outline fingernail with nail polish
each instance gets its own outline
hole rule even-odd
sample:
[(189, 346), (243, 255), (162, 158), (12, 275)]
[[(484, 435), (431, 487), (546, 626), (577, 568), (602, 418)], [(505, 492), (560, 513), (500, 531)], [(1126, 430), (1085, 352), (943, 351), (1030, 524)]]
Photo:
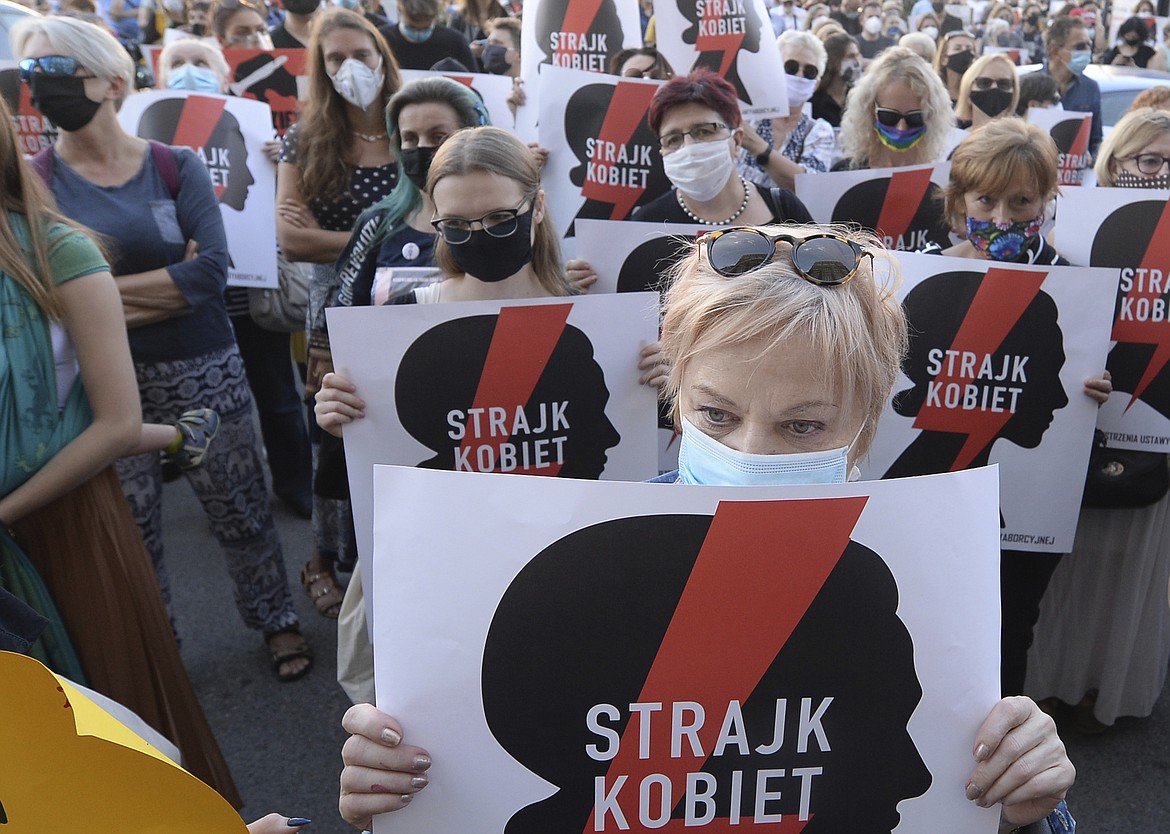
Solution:
[(391, 728), (385, 728), (382, 732), (382, 741), (389, 746), (396, 746), (401, 743), (402, 738), (400, 734)]
[(312, 820), (307, 818), (297, 817), (289, 818), (286, 824), (289, 827), (296, 827), (311, 825)]
[(431, 763), (429, 756), (421, 755), (415, 758), (413, 762), (413, 769), (417, 771), (423, 771), (430, 767)]
[(407, 804), (411, 802), (413, 795), (411, 794), (405, 794), (401, 795), (400, 799), (403, 804)]
[(982, 762), (989, 756), (989, 749), (986, 744), (980, 743), (976, 748), (974, 754), (976, 761)]
[(417, 789), (421, 789), (428, 784), (428, 780), (425, 775), (423, 776), (416, 776), (411, 779), (411, 785)]
[(975, 783), (972, 781), (967, 784), (965, 791), (966, 798), (970, 800), (975, 800), (983, 793), (982, 789)]

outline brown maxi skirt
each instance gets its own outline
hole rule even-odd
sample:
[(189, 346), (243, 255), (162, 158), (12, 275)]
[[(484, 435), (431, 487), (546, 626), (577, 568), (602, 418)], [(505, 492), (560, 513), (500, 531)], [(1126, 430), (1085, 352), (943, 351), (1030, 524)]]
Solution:
[(123, 495), (113, 466), (12, 526), (17, 541), (38, 570), (56, 604), (92, 688), (128, 707), (180, 748), (184, 767), (216, 790), (237, 809), (243, 803), (183, 665), (149, 557)]

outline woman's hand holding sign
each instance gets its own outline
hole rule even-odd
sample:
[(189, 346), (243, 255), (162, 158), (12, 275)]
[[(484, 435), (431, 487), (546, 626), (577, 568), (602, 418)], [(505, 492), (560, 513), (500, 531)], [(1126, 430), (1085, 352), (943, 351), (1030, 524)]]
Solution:
[(356, 394), (356, 388), (350, 381), (336, 373), (330, 372), (323, 377), (321, 387), (315, 397), (314, 411), (319, 426), (325, 431), (339, 439), (342, 435), (342, 426), (365, 416), (364, 410), (365, 404), (364, 400)]
[(1055, 809), (1075, 780), (1075, 770), (1057, 733), (1054, 722), (1030, 698), (1018, 696), (1003, 699), (997, 703), (977, 733), (973, 753), (978, 764), (967, 783), (966, 796), (984, 808), (1002, 802), (1002, 819), (1014, 825), (1023, 825), (1043, 819)]
[(1106, 370), (1100, 378), (1092, 378), (1084, 380), (1084, 393), (1101, 405), (1105, 404), (1113, 390), (1110, 371)]
[(356, 828), (369, 829), (374, 815), (401, 809), (410, 802), (414, 794), (423, 789), (428, 783), (426, 772), (432, 763), (429, 754), (421, 748), (403, 744), (403, 731), (398, 721), (368, 704), (356, 704), (347, 711), (341, 724), (351, 735), (343, 747), (342, 755), (345, 766), (341, 775), (339, 809), (343, 818)]

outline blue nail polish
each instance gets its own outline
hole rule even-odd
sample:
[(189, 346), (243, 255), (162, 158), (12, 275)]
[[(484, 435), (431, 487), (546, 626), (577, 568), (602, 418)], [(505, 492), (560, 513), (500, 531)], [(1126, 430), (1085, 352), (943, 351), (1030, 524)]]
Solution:
[(295, 817), (289, 819), (286, 823), (288, 827), (294, 827), (305, 826), (311, 824), (312, 820), (307, 818)]

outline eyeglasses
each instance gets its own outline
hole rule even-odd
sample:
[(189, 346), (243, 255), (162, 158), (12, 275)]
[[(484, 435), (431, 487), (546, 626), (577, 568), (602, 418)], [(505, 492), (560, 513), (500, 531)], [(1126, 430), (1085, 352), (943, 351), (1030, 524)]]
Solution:
[(1141, 173), (1147, 175), (1155, 175), (1161, 172), (1164, 165), (1170, 165), (1170, 157), (1164, 157), (1158, 154), (1147, 153), (1126, 157), (1126, 159), (1135, 162), (1136, 166)]
[(1072, 44), (1067, 45), (1066, 48), (1071, 52), (1078, 52), (1089, 51), (1091, 48), (1091, 42), (1087, 40)]
[(663, 134), (659, 138), (661, 153), (669, 153), (675, 151), (682, 147), (687, 136), (697, 143), (702, 143), (712, 141), (720, 137), (721, 130), (731, 130), (727, 125), (716, 122), (698, 124), (686, 131)]
[(976, 77), (972, 83), (972, 89), (979, 91), (987, 91), (995, 88), (1001, 91), (1010, 93), (1014, 91), (1015, 85), (1013, 79), (996, 79), (985, 77)]
[(526, 196), (518, 208), (508, 209), (496, 209), (476, 219), (448, 218), (432, 219), (431, 224), (447, 243), (453, 245), (461, 245), (470, 240), (472, 232), (472, 224), (478, 223), (489, 236), (497, 238), (506, 238), (515, 233), (518, 227), (518, 216), (526, 211), (523, 206), (533, 198)]
[(25, 82), (31, 82), (32, 76), (38, 72), (50, 77), (73, 77), (83, 67), (74, 57), (58, 55), (50, 55), (36, 58), (24, 58), (19, 63), (19, 72), (21, 80)]
[(879, 123), (887, 127), (895, 127), (900, 121), (904, 120), (909, 128), (914, 128), (922, 127), (925, 123), (923, 110), (915, 110), (907, 112), (902, 112), (894, 109), (875, 106), (875, 114)]
[(799, 73), (806, 79), (811, 80), (816, 78), (819, 73), (817, 67), (812, 64), (806, 64), (802, 65), (794, 59), (790, 59), (784, 62), (785, 73), (794, 77)]
[(853, 241), (836, 235), (824, 233), (801, 238), (782, 234), (772, 235), (751, 226), (705, 233), (697, 239), (697, 245), (705, 244), (708, 262), (717, 273), (726, 277), (736, 277), (753, 271), (769, 263), (775, 254), (777, 240), (792, 245), (791, 260), (798, 274), (811, 283), (821, 286), (834, 286), (847, 282), (857, 273), (863, 256), (873, 257), (872, 253)]

